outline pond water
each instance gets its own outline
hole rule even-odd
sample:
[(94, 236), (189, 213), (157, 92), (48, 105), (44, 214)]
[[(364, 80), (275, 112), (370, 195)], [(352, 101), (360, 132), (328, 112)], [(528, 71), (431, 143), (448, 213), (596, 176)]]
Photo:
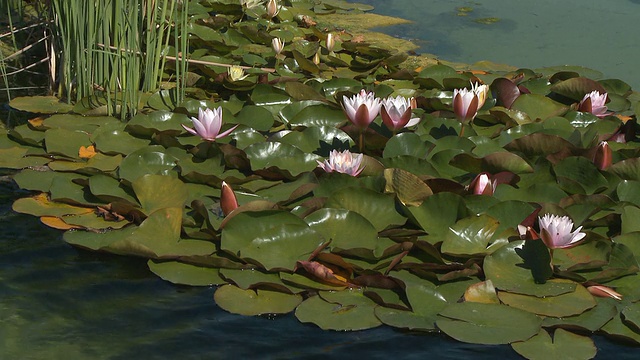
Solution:
[(601, 71), (604, 78), (617, 78), (627, 82), (635, 89), (640, 89), (640, 71), (638, 67), (640, 56), (640, 39), (637, 35), (640, 21), (640, 0), (601, 1), (597, 0), (508, 0), (452, 0), (448, 1), (426, 0), (359, 0), (358, 2), (375, 6), (374, 12), (411, 20), (413, 24), (377, 29), (395, 36), (415, 40), (420, 47), (418, 52), (434, 54), (444, 60), (471, 64), (484, 60), (521, 67), (532, 68), (561, 65), (580, 65)]
[[(301, 324), (291, 315), (275, 317), (246, 317), (230, 314), (217, 307), (212, 300), (214, 289), (175, 286), (159, 279), (148, 270), (145, 260), (91, 253), (73, 248), (64, 243), (61, 232), (44, 226), (35, 217), (14, 213), (10, 207), (17, 197), (28, 195), (20, 192), (5, 178), (0, 184), (0, 359), (160, 359), (169, 358), (190, 359), (238, 357), (268, 359), (348, 359), (356, 355), (370, 359), (386, 359), (392, 356), (404, 359), (465, 359), (519, 358), (509, 346), (486, 346), (458, 343), (444, 336), (408, 333), (385, 327), (359, 332), (328, 332), (311, 325)], [(496, 6), (500, 1), (470, 2), (463, 1), (387, 0), (362, 1), (373, 4), (379, 12), (412, 19), (425, 19), (421, 24), (389, 29), (408, 37), (422, 39), (422, 50), (452, 61), (469, 62), (485, 59), (527, 67), (554, 65), (564, 63), (584, 65), (604, 71), (609, 76), (622, 78), (638, 89), (640, 80), (632, 80), (635, 73), (623, 74), (622, 65), (634, 62), (634, 56), (622, 56), (619, 50), (604, 50), (604, 45), (614, 45), (600, 32), (584, 33), (585, 24), (575, 24), (571, 49), (560, 55), (561, 45), (539, 40), (545, 36), (557, 38), (565, 32), (551, 29), (563, 18), (559, 13), (606, 7), (593, 2), (572, 0), (559, 3), (548, 1), (508, 1)], [(599, 349), (597, 359), (632, 359), (637, 357), (636, 348), (622, 346), (602, 337), (594, 337)], [(545, 32), (533, 36), (534, 21), (515, 19), (512, 6), (532, 7), (534, 3), (549, 12), (553, 3), (553, 15), (538, 11), (539, 27)], [(603, 16), (598, 22), (592, 19), (584, 22), (599, 28), (614, 28), (622, 22)], [(501, 18), (494, 25), (481, 25), (470, 21), (471, 16)], [(584, 62), (562, 57), (572, 55), (583, 41), (589, 46), (582, 54)], [(457, 17), (455, 8), (460, 6), (470, 6), (474, 10), (466, 17)], [(640, 13), (633, 2), (624, 3), (633, 6), (635, 13), (621, 9), (620, 20)], [(621, 43), (634, 41), (633, 36), (615, 36)], [(503, 37), (505, 32), (522, 35), (510, 40)], [(556, 49), (544, 56), (539, 53), (546, 48)], [(620, 66), (608, 65), (605, 60), (612, 61)], [(475, 39), (468, 34), (472, 29)]]

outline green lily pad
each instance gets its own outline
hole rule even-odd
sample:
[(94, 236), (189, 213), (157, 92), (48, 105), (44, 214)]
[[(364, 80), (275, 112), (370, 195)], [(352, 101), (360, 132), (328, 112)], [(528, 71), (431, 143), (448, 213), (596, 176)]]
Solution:
[(23, 97), (19, 97), (13, 98), (8, 105), (15, 109), (28, 112), (46, 114), (65, 113), (69, 112), (73, 109), (73, 105), (63, 102), (57, 96), (27, 96)]
[(390, 226), (395, 225), (400, 225), (406, 222), (406, 219), (396, 211), (394, 198), (365, 188), (344, 188), (333, 193), (324, 205), (327, 207), (350, 210), (359, 214), (371, 222), (377, 231), (381, 231)]
[(162, 279), (170, 282), (176, 284), (194, 286), (203, 286), (220, 285), (226, 283), (219, 275), (219, 270), (215, 268), (206, 267), (189, 264), (177, 261), (167, 261), (149, 260), (147, 263), (151, 271)]
[(214, 294), (214, 299), (217, 305), (229, 312), (249, 316), (253, 316), (265, 314), (284, 314), (293, 311), (302, 301), (301, 295), (290, 294), (269, 290), (262, 289), (254, 290), (253, 289), (243, 290), (233, 285), (228, 284), (218, 288)]
[(456, 340), (469, 343), (484, 344), (507, 344), (518, 341), (525, 341), (540, 331), (541, 319), (537, 316), (528, 312), (504, 305), (465, 302), (450, 305), (439, 313), (440, 317), (436, 323), (439, 329)]
[(553, 340), (547, 331), (543, 330), (529, 340), (522, 342), (518, 342), (511, 344), (512, 348), (519, 354), (528, 359), (540, 359), (542, 358), (552, 360), (559, 359), (592, 359), (597, 354), (597, 348), (590, 338), (572, 333), (562, 329), (555, 329)]
[(482, 215), (459, 220), (450, 227), (443, 241), (441, 249), (442, 253), (459, 256), (470, 256), (482, 254), (488, 254), (494, 251), (499, 244), (495, 243), (489, 246), (492, 238), (499, 224), (495, 219), (487, 215)]
[(243, 212), (236, 215), (227, 222), (222, 233), (220, 248), (238, 257), (255, 263), (268, 270), (277, 269), (294, 269), (298, 260), (306, 260), (313, 251), (325, 241), (319, 234), (308, 226), (305, 221), (288, 212), (278, 211), (264, 211), (260, 212)]
[(549, 281), (543, 284), (537, 284), (534, 280), (531, 270), (523, 267), (524, 263), (524, 259), (517, 253), (523, 250), (524, 241), (515, 241), (503, 246), (485, 258), (483, 268), (487, 279), (491, 280), (497, 289), (510, 292), (540, 297), (549, 296), (556, 296), (574, 291), (577, 284), (572, 282), (563, 282)]
[(133, 189), (145, 213), (150, 214), (158, 210), (165, 208), (183, 208), (188, 196), (188, 191), (183, 182), (170, 176), (156, 175), (144, 175), (135, 180), (132, 184)]
[[(589, 309), (593, 308), (596, 304), (595, 300), (591, 294), (582, 286), (574, 283), (576, 287), (575, 291), (555, 296), (550, 296), (540, 297), (504, 292), (498, 292), (499, 299), (506, 305), (540, 315), (546, 316), (561, 317), (578, 315)], [(564, 283), (571, 284), (572, 282), (568, 280), (554, 279), (546, 283)]]
[(369, 329), (380, 326), (382, 324), (375, 315), (375, 303), (363, 295), (361, 291), (353, 290), (345, 290), (338, 292), (322, 292), (320, 296), (313, 296), (307, 299), (299, 305), (295, 312), (296, 319), (304, 323), (312, 323), (318, 326), (324, 330), (348, 331)]
[(321, 160), (322, 158), (314, 154), (305, 153), (299, 149), (291, 145), (278, 142), (266, 142), (253, 144), (248, 147), (244, 150), (251, 163), (252, 169), (256, 170), (274, 167), (288, 171), (292, 176), (296, 176), (304, 172), (311, 171), (317, 167), (317, 160)]

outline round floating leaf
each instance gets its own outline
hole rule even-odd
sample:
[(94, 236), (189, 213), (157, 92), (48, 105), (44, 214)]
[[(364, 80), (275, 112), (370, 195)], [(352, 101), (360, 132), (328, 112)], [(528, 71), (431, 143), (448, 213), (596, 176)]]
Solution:
[(516, 174), (529, 173), (534, 171), (530, 164), (519, 156), (509, 152), (501, 151), (485, 156), (482, 160), (482, 170), (494, 174), (503, 171), (508, 171)]
[(624, 322), (620, 316), (616, 316), (607, 323), (601, 328), (602, 332), (616, 338), (631, 342), (636, 345), (640, 345), (640, 332), (637, 332), (635, 328), (631, 328), (628, 324)]
[(92, 250), (100, 250), (122, 255), (131, 255), (152, 258), (174, 258), (182, 256), (209, 255), (216, 251), (214, 244), (208, 241), (185, 239), (180, 239), (182, 208), (171, 208), (159, 210), (153, 213), (138, 226), (128, 226), (121, 229), (98, 233), (85, 231), (65, 232), (64, 240), (73, 245)]
[(623, 179), (640, 181), (640, 158), (635, 157), (621, 161), (620, 161), (612, 165), (608, 170), (608, 171), (612, 172)]
[(185, 125), (192, 126), (192, 123), (188, 116), (181, 114), (162, 110), (160, 111), (155, 111), (148, 114), (139, 114), (131, 118), (126, 125), (126, 130), (135, 135), (150, 138), (155, 133), (162, 131), (170, 131), (175, 135), (182, 133), (184, 130), (181, 125)]
[(188, 190), (182, 181), (169, 176), (157, 175), (145, 175), (140, 177), (132, 183), (133, 189), (145, 213), (150, 214), (160, 209), (167, 208), (183, 208), (188, 196)]
[(379, 321), (374, 312), (376, 305), (374, 302), (364, 296), (361, 292), (354, 290), (345, 290), (340, 292), (328, 293), (320, 293), (324, 296), (313, 296), (307, 299), (298, 306), (295, 312), (296, 319), (304, 323), (312, 323), (325, 330), (349, 331), (370, 329), (381, 325), (380, 319)]
[(548, 327), (557, 327), (557, 326), (573, 328), (578, 328), (593, 332), (597, 331), (614, 317), (618, 315), (618, 311), (616, 307), (616, 300), (606, 298), (595, 298), (597, 302), (596, 307), (590, 309), (579, 315), (559, 318), (551, 317), (544, 317), (543, 326)]
[(175, 166), (177, 159), (166, 153), (164, 147), (155, 145), (157, 146), (150, 146), (137, 150), (125, 157), (120, 165), (119, 172), (120, 178), (132, 182), (145, 175), (149, 174), (168, 175)]
[(492, 281), (495, 287), (500, 290), (540, 297), (547, 296), (555, 296), (566, 293), (573, 292), (576, 287), (576, 283), (570, 282), (563, 282), (549, 281), (544, 284), (539, 284), (535, 283), (531, 270), (523, 267), (525, 261), (518, 253), (523, 251), (525, 241), (514, 241), (500, 248), (485, 258), (483, 268), (487, 279)]
[(51, 160), (44, 157), (27, 156), (28, 150), (24, 148), (18, 147), (13, 147), (6, 149), (0, 149), (0, 168), (15, 169), (22, 169), (33, 166), (41, 166), (46, 164)]
[(544, 120), (551, 117), (560, 116), (568, 111), (568, 107), (552, 100), (549, 98), (541, 95), (531, 94), (522, 94), (512, 103), (512, 109), (522, 111), (528, 114), (533, 119), (539, 119)]
[(550, 89), (552, 91), (575, 101), (581, 101), (584, 95), (596, 90), (601, 93), (605, 93), (606, 91), (604, 87), (599, 83), (586, 77), (576, 77), (555, 83)]
[(342, 130), (326, 126), (311, 126), (302, 131), (291, 132), (284, 136), (280, 141), (294, 146), (306, 152), (314, 152), (319, 149), (326, 150), (336, 147), (340, 147), (344, 145), (349, 146), (353, 143), (353, 140)]
[(512, 348), (519, 354), (528, 359), (540, 359), (542, 358), (550, 360), (579, 359), (592, 359), (597, 354), (597, 349), (593, 341), (588, 337), (577, 335), (559, 328), (554, 331), (554, 336), (553, 341), (546, 330), (541, 330), (538, 334), (526, 341), (511, 344)]
[(525, 341), (540, 331), (541, 319), (536, 315), (504, 305), (465, 302), (450, 305), (442, 311), (436, 324), (443, 332), (457, 340), (469, 343), (484, 344), (507, 344), (518, 341)]
[(65, 113), (69, 112), (73, 109), (73, 105), (60, 101), (60, 99), (55, 96), (27, 96), (14, 98), (8, 104), (15, 109), (28, 112), (46, 114)]
[(125, 201), (133, 205), (138, 204), (138, 200), (134, 197), (122, 186), (120, 181), (109, 176), (98, 174), (89, 178), (89, 186), (91, 193), (95, 196), (108, 202), (121, 201)]
[(283, 283), (278, 273), (270, 273), (256, 269), (229, 269), (223, 268), (219, 270), (220, 275), (229, 282), (233, 283), (240, 288), (244, 290), (261, 286), (263, 289), (266, 284), (270, 288), (289, 293), (295, 293), (290, 288)]
[(13, 203), (12, 208), (16, 212), (28, 214), (40, 217), (41, 216), (51, 216), (58, 217), (68, 215), (93, 214), (93, 209), (85, 207), (79, 207), (62, 203), (50, 201), (46, 195), (43, 193), (33, 197), (31, 197), (18, 199)]
[(429, 149), (429, 144), (423, 140), (416, 134), (412, 132), (405, 132), (393, 136), (386, 144), (383, 153), (383, 158), (390, 158), (398, 156), (407, 155), (422, 159), (427, 157)]
[(385, 192), (390, 193), (395, 193), (399, 200), (406, 206), (420, 206), (425, 199), (433, 194), (433, 192), (429, 186), (417, 176), (407, 171), (400, 169), (384, 169), (384, 175), (386, 182)]
[(47, 151), (51, 154), (56, 154), (63, 155), (70, 158), (79, 158), (79, 151), (82, 146), (86, 147), (92, 145), (88, 134), (81, 131), (74, 131), (56, 128), (57, 129), (51, 129), (45, 132), (45, 142)]
[(635, 205), (640, 207), (640, 181), (632, 180), (622, 180), (618, 185), (616, 191), (619, 200), (629, 202)]
[(405, 223), (406, 219), (396, 211), (394, 198), (365, 188), (344, 188), (333, 193), (329, 198), (325, 204), (326, 207), (340, 208), (353, 211), (361, 215), (374, 225), (376, 231), (381, 231), (392, 225), (400, 225)]
[(149, 260), (147, 263), (151, 271), (162, 279), (170, 282), (176, 284), (194, 286), (205, 286), (218, 285), (226, 283), (219, 275), (218, 269), (214, 268), (193, 265), (177, 261), (165, 261)]
[(506, 149), (523, 153), (528, 156), (554, 154), (563, 151), (571, 151), (576, 147), (566, 140), (558, 136), (541, 133), (532, 133), (534, 134), (527, 135), (514, 140), (505, 146)]
[(106, 154), (120, 154), (127, 155), (135, 151), (149, 146), (149, 140), (142, 139), (134, 137), (124, 130), (125, 124), (123, 123), (107, 124), (99, 128), (92, 134), (91, 138), (95, 145), (97, 150)]
[(266, 142), (253, 144), (248, 147), (244, 150), (247, 156), (251, 162), (251, 166), (253, 170), (265, 169), (273, 166), (289, 172), (292, 176), (296, 176), (304, 172), (311, 171), (317, 167), (317, 161), (322, 158), (314, 154), (306, 153), (291, 145), (278, 142)]
[(294, 269), (298, 260), (307, 260), (310, 254), (326, 240), (308, 226), (306, 222), (298, 217), (288, 212), (278, 211), (263, 211), (261, 212), (243, 212), (236, 215), (227, 222), (222, 233), (221, 244), (221, 249), (229, 252), (237, 256), (259, 264), (268, 270), (277, 269)]
[(326, 239), (331, 241), (330, 247), (340, 249), (353, 249), (358, 248), (374, 250), (377, 243), (377, 231), (369, 221), (359, 214), (355, 212), (343, 209), (324, 208), (314, 212), (304, 219), (309, 225), (313, 229), (320, 234)]
[(322, 126), (335, 127), (347, 121), (347, 117), (341, 109), (336, 109), (324, 104), (322, 105), (314, 105), (306, 107), (296, 114), (289, 122), (289, 126), (293, 127), (298, 126), (304, 126), (308, 127), (313, 126)]
[(457, 220), (468, 215), (468, 211), (465, 205), (464, 200), (461, 196), (447, 192), (441, 192), (428, 197), (419, 207), (409, 207), (407, 208), (417, 223), (427, 232), (431, 235), (438, 237), (445, 235), (448, 231), (449, 227), (456, 223)]
[(443, 241), (441, 249), (442, 253), (459, 256), (470, 256), (490, 253), (496, 248), (488, 246), (499, 224), (494, 218), (483, 214), (483, 215), (462, 219), (450, 227)]
[(583, 157), (567, 157), (554, 166), (554, 170), (558, 178), (567, 178), (577, 183), (585, 190), (587, 194), (592, 194), (608, 187), (608, 183), (606, 179), (595, 166), (591, 161)]
[[(507, 305), (533, 313), (545, 316), (561, 317), (577, 315), (597, 305), (593, 297), (583, 286), (574, 283), (576, 287), (575, 291), (555, 296), (550, 296), (540, 297), (504, 292), (499, 292), (498, 295), (501, 301)], [(554, 279), (546, 283), (572, 283), (570, 280)]]
[(259, 131), (266, 131), (270, 130), (274, 123), (274, 119), (273, 115), (269, 111), (262, 107), (252, 105), (248, 105), (243, 107), (241, 111), (236, 115), (235, 120), (238, 124), (242, 124)]
[(266, 314), (283, 314), (291, 312), (301, 303), (302, 299), (301, 295), (290, 294), (274, 291), (261, 289), (255, 290), (251, 289), (247, 290), (243, 290), (233, 285), (227, 284), (218, 288), (214, 294), (214, 299), (217, 305), (229, 312), (243, 315), (252, 316)]
[(496, 290), (491, 281), (492, 280), (482, 281), (483, 282), (476, 283), (468, 287), (464, 294), (464, 299), (466, 302), (487, 303), (498, 304), (501, 302), (498, 298)]

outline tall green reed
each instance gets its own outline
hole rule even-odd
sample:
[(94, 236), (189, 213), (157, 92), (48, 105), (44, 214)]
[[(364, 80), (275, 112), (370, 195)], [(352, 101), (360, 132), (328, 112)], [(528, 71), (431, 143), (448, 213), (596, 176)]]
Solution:
[[(105, 0), (83, 1), (51, 0), (52, 32), (61, 66), (58, 78), (58, 94), (69, 101), (105, 104), (110, 114), (119, 114), (123, 120), (133, 116), (138, 109), (142, 92), (156, 91), (164, 75), (167, 50), (173, 39), (184, 55), (188, 50), (187, 24), (188, 20), (188, 1), (183, 1), (181, 7), (176, 0)], [(177, 86), (182, 87), (180, 99), (184, 99), (184, 80), (186, 76), (187, 64), (184, 57), (181, 65), (176, 66)], [(171, 28), (174, 32), (172, 40)]]

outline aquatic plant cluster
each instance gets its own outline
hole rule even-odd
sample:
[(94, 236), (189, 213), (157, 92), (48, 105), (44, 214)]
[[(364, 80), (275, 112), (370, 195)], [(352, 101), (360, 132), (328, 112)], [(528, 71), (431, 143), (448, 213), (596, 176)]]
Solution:
[(361, 330), (383, 325), (425, 332), (441, 331), (460, 341), (484, 344), (510, 344), (522, 356), (534, 358), (541, 347), (590, 359), (597, 350), (588, 335), (597, 332), (640, 344), (640, 282), (638, 262), (640, 251), (640, 162), (636, 119), (640, 106), (640, 95), (619, 79), (602, 79), (597, 71), (579, 67), (511, 70), (488, 64), (469, 69), (441, 63), (414, 69), (405, 66), (406, 55), (333, 28), (329, 33), (317, 25), (323, 15), (368, 9), (340, 1), (192, 1), (191, 54), (190, 76), (198, 80), (186, 90), (187, 100), (177, 104), (170, 88), (146, 95), (143, 109), (125, 123), (81, 102), (72, 107), (52, 97), (16, 98), (11, 107), (41, 114), (1, 135), (0, 168), (16, 169), (14, 182), (34, 195), (17, 200), (12, 209), (39, 217), (45, 225), (63, 230), (65, 242), (84, 249), (147, 258), (150, 270), (169, 282), (197, 286), (215, 286), (214, 301), (226, 311), (247, 315), (294, 313), (300, 321), (333, 330)]

